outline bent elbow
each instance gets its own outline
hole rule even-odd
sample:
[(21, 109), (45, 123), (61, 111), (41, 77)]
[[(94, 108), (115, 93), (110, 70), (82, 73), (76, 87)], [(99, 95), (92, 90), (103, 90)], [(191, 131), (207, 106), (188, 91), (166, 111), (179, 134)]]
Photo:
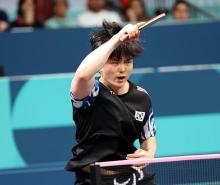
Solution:
[(90, 92), (91, 91), (93, 82), (92, 79), (85, 75), (81, 74), (77, 73), (79, 74), (76, 74), (72, 80), (70, 90), (73, 96), (78, 99), (81, 99), (88, 95)]
[(92, 78), (86, 74), (84, 73), (86, 72), (81, 71), (83, 72), (77, 72), (74, 77), (74, 81), (75, 80), (79, 82), (85, 82), (90, 80)]

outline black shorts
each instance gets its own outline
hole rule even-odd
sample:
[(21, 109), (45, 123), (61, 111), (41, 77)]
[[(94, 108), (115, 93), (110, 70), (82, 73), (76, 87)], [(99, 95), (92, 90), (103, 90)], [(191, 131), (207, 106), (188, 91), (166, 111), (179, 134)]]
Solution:
[(91, 179), (90, 178), (90, 174), (81, 170), (79, 170), (75, 172), (75, 181), (74, 185), (92, 185)]
[[(90, 177), (90, 173), (85, 172), (81, 170), (78, 170), (75, 174), (75, 184), (73, 185), (92, 185), (92, 182)], [(154, 175), (156, 174), (152, 174), (146, 173), (144, 176), (143, 180), (142, 180), (138, 182), (137, 181), (137, 185), (157, 185), (154, 182)], [(110, 180), (114, 185), (113, 180), (114, 178), (118, 178), (116, 179), (122, 182), (126, 181), (127, 178), (125, 176), (121, 175), (118, 176), (118, 177), (114, 175), (115, 176), (103, 176), (103, 178), (102, 178), (104, 181), (102, 185), (106, 184), (104, 183), (110, 184)], [(130, 185), (129, 182), (128, 185)], [(131, 183), (132, 185), (132, 182)]]

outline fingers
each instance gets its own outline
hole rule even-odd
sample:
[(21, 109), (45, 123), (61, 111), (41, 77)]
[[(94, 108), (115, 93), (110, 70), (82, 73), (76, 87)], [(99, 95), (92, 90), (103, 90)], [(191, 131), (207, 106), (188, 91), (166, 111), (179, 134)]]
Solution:
[(143, 151), (142, 149), (138, 149), (133, 153), (139, 153)]
[(127, 33), (128, 35), (128, 39), (134, 39), (138, 37), (139, 37), (139, 30), (137, 26), (133, 25), (134, 26), (130, 28)]
[(143, 157), (143, 154), (139, 153), (135, 153), (131, 154), (129, 154), (128, 153), (127, 158), (138, 158)]
[(137, 25), (136, 25), (129, 24), (124, 27), (123, 28), (120, 32), (121, 32), (120, 35), (121, 33), (120, 37), (120, 41), (131, 40), (132, 40), (139, 37), (140, 32)]
[(148, 159), (152, 158), (152, 157), (148, 151), (141, 149), (136, 150), (134, 153), (131, 154), (128, 154), (126, 158), (128, 160), (132, 159), (136, 159), (141, 158)]
[[(142, 159), (146, 159), (148, 158), (147, 156), (147, 152), (141, 149), (136, 150), (134, 153), (131, 154), (128, 154), (126, 158), (128, 160)], [(137, 164), (133, 166), (140, 168), (141, 169), (142, 169), (148, 166), (150, 164), (148, 163), (141, 163), (143, 164)]]
[(129, 159), (141, 158), (145, 156), (145, 152), (144, 152), (140, 149), (137, 150), (133, 153), (132, 154), (128, 154), (126, 158), (126, 159), (130, 160)]
[(144, 24), (145, 26), (146, 22), (140, 22), (135, 25), (138, 27), (139, 30)]

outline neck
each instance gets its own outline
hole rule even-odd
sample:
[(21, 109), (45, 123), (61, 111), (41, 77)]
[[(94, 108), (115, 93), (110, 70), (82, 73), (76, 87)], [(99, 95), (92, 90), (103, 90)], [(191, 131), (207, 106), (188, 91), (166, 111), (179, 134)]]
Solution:
[(129, 90), (129, 85), (130, 87), (128, 80), (122, 87), (118, 87), (120, 88), (114, 86), (111, 84), (110, 84), (102, 79), (101, 77), (99, 80), (99, 81), (111, 90), (116, 94), (118, 95), (122, 95), (128, 92)]

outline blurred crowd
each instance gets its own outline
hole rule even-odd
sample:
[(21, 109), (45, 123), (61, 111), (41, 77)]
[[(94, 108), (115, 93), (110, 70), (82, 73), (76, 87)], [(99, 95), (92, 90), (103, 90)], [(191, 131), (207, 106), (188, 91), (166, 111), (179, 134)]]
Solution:
[(37, 28), (49, 28), (53, 29), (60, 28), (83, 27), (95, 27), (100, 26), (104, 18), (105, 19), (111, 21), (115, 21), (119, 23), (128, 22), (135, 22), (148, 20), (152, 17), (164, 12), (168, 14), (170, 19), (177, 21), (187, 21), (190, 17), (190, 7), (188, 2), (184, 0), (179, 0), (175, 2), (170, 10), (162, 7), (162, 8), (154, 10), (153, 14), (149, 14), (147, 10), (146, 4), (144, 0), (86, 0), (86, 6), (85, 10), (77, 14), (68, 15), (69, 8), (69, 4), (68, 0), (18, 0), (16, 16), (15, 20), (9, 20), (8, 16), (6, 11), (0, 9), (0, 31), (7, 31), (16, 28), (22, 28), (26, 27)]

